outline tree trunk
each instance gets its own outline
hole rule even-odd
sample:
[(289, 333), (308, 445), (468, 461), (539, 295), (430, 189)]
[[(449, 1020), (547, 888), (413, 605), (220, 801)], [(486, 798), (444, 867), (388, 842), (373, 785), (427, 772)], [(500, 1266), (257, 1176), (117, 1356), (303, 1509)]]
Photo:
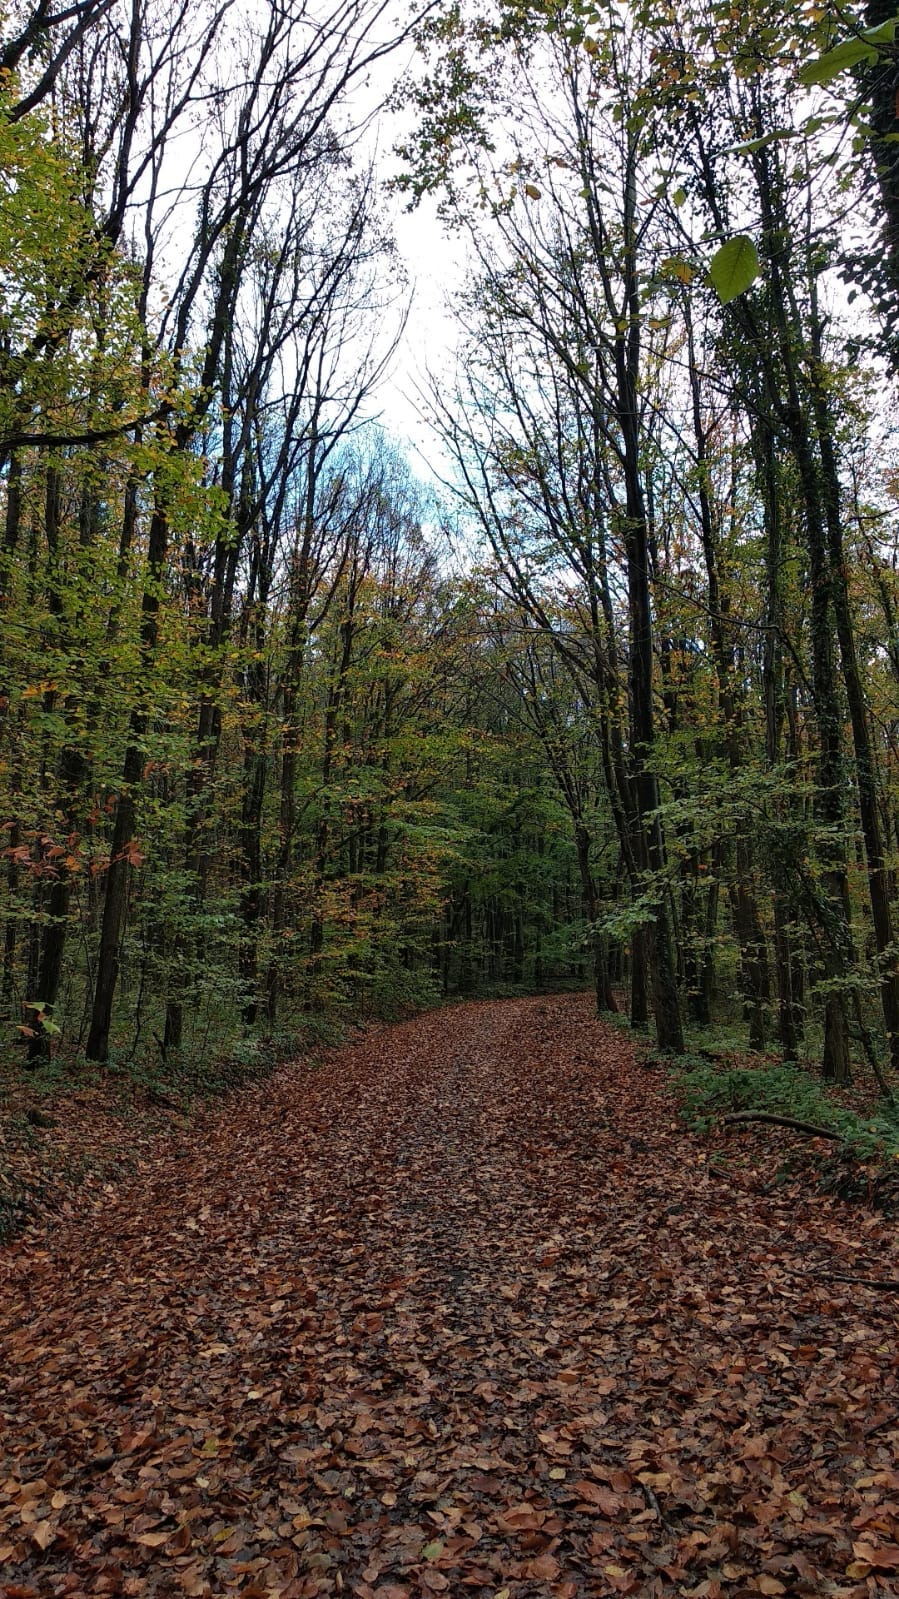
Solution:
[(591, 925), (590, 943), (592, 959), (592, 972), (598, 1012), (618, 1014), (618, 1006), (611, 987), (608, 968), (606, 942), (605, 937), (596, 926), (599, 913), (599, 904), (595, 881), (590, 865), (590, 835), (583, 822), (575, 825), (575, 841), (581, 887), (588, 919)]
[(855, 631), (848, 591), (842, 523), (840, 485), (832, 432), (829, 403), (820, 358), (820, 328), (815, 327), (814, 396), (822, 474), (832, 600), (853, 739), (859, 810), (867, 860), (867, 878), (875, 942), (878, 957), (880, 997), (889, 1057), (893, 1072), (899, 1073), (899, 987), (893, 938), (888, 871), (881, 824), (875, 760), (855, 639)]
[[(107, 1061), (112, 1015), (120, 963), (120, 944), (127, 901), (130, 866), (129, 847), (134, 838), (137, 815), (137, 798), (143, 773), (142, 741), (149, 719), (146, 682), (131, 713), (129, 729), (130, 737), (124, 760), (122, 783), (116, 810), (104, 900), (90, 1028), (86, 1048), (87, 1059)], [(141, 613), (141, 665), (145, 673), (152, 662), (158, 643), (158, 612), (169, 531), (167, 513), (158, 501), (151, 518), (148, 545), (148, 581), (143, 591)]]
[(648, 957), (648, 935), (645, 927), (638, 927), (633, 930), (630, 941), (630, 995), (629, 1018), (631, 1027), (637, 1030), (647, 1030), (649, 1023), (649, 993), (647, 977)]

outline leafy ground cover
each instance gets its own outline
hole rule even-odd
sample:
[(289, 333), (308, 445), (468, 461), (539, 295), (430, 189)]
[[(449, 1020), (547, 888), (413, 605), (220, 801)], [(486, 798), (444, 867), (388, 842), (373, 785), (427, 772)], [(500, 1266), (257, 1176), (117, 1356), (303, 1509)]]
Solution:
[(882, 1215), (815, 1193), (804, 1177), (775, 1180), (794, 1135), (774, 1127), (701, 1137), (684, 1128), (669, 1078), (640, 1066), (626, 1037), (596, 1020), (587, 995), (465, 1005), (371, 1032), (312, 1067), (296, 1064), (141, 1149), (136, 1169), (116, 1185), (86, 1188), (51, 1228), (37, 1223), (3, 1253), (0, 1346), (5, 1457), (0, 1468), (0, 1555), (8, 1599), (87, 1594), (406, 1599), (443, 1594), (489, 1599), (592, 1599), (596, 1596), (884, 1595), (899, 1592), (899, 1370), (895, 1334), (899, 1266), (894, 1226)]
[[(289, 1047), (286, 1037), (268, 1045), (249, 1043), (225, 1056), (211, 1057), (192, 1068), (186, 1061), (171, 1070), (79, 1068), (63, 1057), (37, 1071), (23, 1072), (19, 1063), (0, 1062), (0, 1246), (55, 1217), (79, 1213), (130, 1174), (161, 1140), (169, 1145), (174, 1134), (189, 1132), (197, 1103), (243, 1087), (249, 1081), (265, 1077)], [(294, 1051), (315, 1039), (295, 1036)]]
[(858, 1090), (851, 1091), (856, 1104), (846, 1103), (850, 1091), (829, 1089), (817, 1074), (799, 1066), (761, 1059), (754, 1063), (714, 1063), (707, 1059), (684, 1057), (675, 1065), (677, 1083), (682, 1092), (685, 1116), (696, 1131), (710, 1130), (718, 1117), (758, 1114), (793, 1118), (826, 1131), (840, 1142), (851, 1161), (869, 1164), (886, 1186), (894, 1169), (899, 1155), (899, 1106), (884, 1106), (872, 1092), (868, 1096), (871, 1101), (864, 1113), (858, 1109)]
[(171, 1141), (173, 1115), (150, 1094), (125, 1083), (70, 1079), (47, 1084), (10, 1072), (0, 1091), (0, 1247), (22, 1233), (26, 1240), (52, 1219), (81, 1214), (92, 1202), (101, 1203), (103, 1192), (136, 1169), (142, 1154), (149, 1154), (157, 1140)]

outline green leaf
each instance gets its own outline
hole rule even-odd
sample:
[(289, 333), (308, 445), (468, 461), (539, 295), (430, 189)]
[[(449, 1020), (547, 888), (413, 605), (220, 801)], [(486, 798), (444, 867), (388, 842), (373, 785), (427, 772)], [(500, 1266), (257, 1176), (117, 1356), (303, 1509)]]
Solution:
[(423, 1558), (428, 1561), (437, 1561), (444, 1550), (444, 1542), (441, 1540), (435, 1540), (425, 1545), (422, 1551)]
[(891, 46), (895, 39), (899, 17), (895, 17), (876, 28), (844, 41), (829, 51), (805, 64), (799, 71), (800, 81), (807, 86), (828, 85), (844, 71), (862, 63), (871, 64), (877, 60), (880, 46)]
[(757, 247), (748, 235), (737, 235), (725, 242), (715, 253), (709, 265), (709, 276), (722, 304), (726, 305), (749, 288), (759, 274), (760, 268)]
[(680, 208), (686, 202), (686, 190), (682, 187), (678, 187), (674, 192), (672, 196), (672, 200), (675, 207)]
[(860, 39), (852, 39), (841, 44), (830, 51), (808, 63), (800, 69), (799, 78), (805, 86), (827, 85), (843, 72), (863, 62), (872, 60), (876, 53)]

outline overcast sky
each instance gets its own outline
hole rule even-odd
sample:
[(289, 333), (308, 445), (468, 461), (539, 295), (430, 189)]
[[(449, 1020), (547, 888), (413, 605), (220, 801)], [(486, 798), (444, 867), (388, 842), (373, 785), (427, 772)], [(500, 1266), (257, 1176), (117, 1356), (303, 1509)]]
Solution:
[[(399, 255), (408, 279), (406, 294), (410, 307), (406, 329), (392, 366), (379, 388), (375, 404), (383, 427), (410, 454), (410, 467), (422, 478), (447, 473), (447, 464), (432, 430), (420, 416), (425, 400), (416, 392), (425, 388), (429, 371), (436, 375), (451, 373), (456, 333), (447, 303), (464, 281), (464, 247), (461, 239), (447, 232), (437, 216), (437, 201), (425, 196), (413, 211), (407, 210), (404, 196), (385, 191), (385, 206), (392, 218)], [(360, 149), (370, 151), (385, 187), (401, 168), (393, 148), (409, 131), (412, 119), (405, 113), (373, 110), (379, 101), (387, 97), (414, 57), (411, 51), (377, 64), (377, 81), (367, 83), (356, 98), (371, 118)]]

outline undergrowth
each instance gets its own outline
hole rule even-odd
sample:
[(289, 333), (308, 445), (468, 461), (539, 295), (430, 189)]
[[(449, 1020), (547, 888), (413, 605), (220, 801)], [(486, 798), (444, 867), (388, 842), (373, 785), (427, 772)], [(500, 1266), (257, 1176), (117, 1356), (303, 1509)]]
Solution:
[(345, 1027), (333, 1018), (312, 1015), (299, 1019), (289, 1030), (273, 1035), (249, 1037), (232, 1041), (227, 1048), (214, 1051), (183, 1050), (164, 1059), (157, 1054), (117, 1060), (112, 1055), (109, 1067), (102, 1069), (148, 1093), (152, 1099), (164, 1102), (171, 1097), (186, 1109), (194, 1099), (214, 1098), (263, 1079), (279, 1065), (296, 1058), (310, 1059), (318, 1048), (339, 1044), (345, 1036)]
[(899, 1108), (883, 1106), (873, 1114), (860, 1115), (832, 1099), (825, 1085), (800, 1067), (778, 1064), (758, 1068), (740, 1067), (723, 1068), (703, 1058), (686, 1056), (676, 1064), (675, 1077), (682, 1099), (682, 1114), (694, 1131), (708, 1132), (718, 1117), (739, 1112), (760, 1112), (791, 1117), (840, 1134), (844, 1152), (859, 1162), (899, 1160)]

